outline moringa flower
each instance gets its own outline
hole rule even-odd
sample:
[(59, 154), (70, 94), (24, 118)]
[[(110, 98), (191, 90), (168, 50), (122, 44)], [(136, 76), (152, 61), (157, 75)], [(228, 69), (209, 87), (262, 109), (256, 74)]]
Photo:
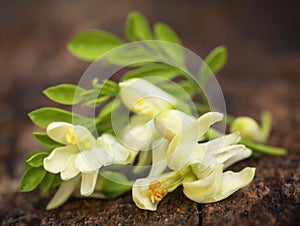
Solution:
[(100, 167), (114, 163), (126, 163), (131, 161), (131, 152), (119, 144), (113, 136), (106, 134), (104, 134), (96, 140), (89, 130), (82, 126), (69, 124), (64, 122), (53, 122), (47, 126), (47, 133), (49, 137), (58, 142), (65, 145), (65, 146), (55, 148), (50, 154), (49, 156), (44, 159), (44, 168), (51, 173), (60, 173), (62, 180), (69, 180), (75, 177), (81, 172), (81, 195), (88, 196), (93, 193), (97, 178), (99, 169)]
[(166, 155), (167, 165), (172, 171), (164, 174), (156, 174), (152, 177), (138, 179), (133, 186), (132, 192), (134, 201), (139, 208), (150, 210), (156, 210), (158, 204), (167, 193), (172, 191), (182, 184), (184, 193), (190, 199), (200, 203), (208, 203), (221, 200), (229, 196), (240, 188), (245, 186), (251, 182), (255, 173), (255, 168), (244, 168), (242, 171), (235, 173), (231, 171), (223, 172), (224, 169), (236, 162), (250, 156), (252, 151), (243, 145), (239, 145), (240, 136), (238, 132), (234, 133), (211, 140), (204, 143), (198, 143), (198, 139), (204, 135), (212, 124), (218, 120), (222, 119), (222, 115), (212, 112), (205, 114), (198, 119), (188, 116), (181, 112), (172, 110), (159, 114), (155, 119), (157, 129), (171, 142), (163, 148), (158, 149), (161, 153)]
[(143, 115), (147, 115), (153, 117), (162, 111), (172, 109), (176, 102), (176, 99), (169, 94), (158, 87), (151, 83), (146, 80), (138, 78), (140, 79), (132, 79), (119, 83), (120, 91), (120, 96), (122, 101), (126, 107), (132, 111), (137, 114)]
[(133, 186), (132, 191), (133, 200), (139, 208), (153, 211), (156, 210), (159, 203), (167, 194), (175, 190), (178, 186), (182, 185), (184, 194), (190, 199), (199, 203), (209, 203), (219, 201), (225, 199), (239, 189), (249, 184), (253, 179), (255, 172), (255, 168), (246, 167), (241, 171), (236, 173), (231, 171), (223, 172), (223, 164), (215, 161), (207, 167), (200, 163), (196, 163), (188, 166), (179, 172), (173, 171), (153, 177), (149, 177), (136, 180)]

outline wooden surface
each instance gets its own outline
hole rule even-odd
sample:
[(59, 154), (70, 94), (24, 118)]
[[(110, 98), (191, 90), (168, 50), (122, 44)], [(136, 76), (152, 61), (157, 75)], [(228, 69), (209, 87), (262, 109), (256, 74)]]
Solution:
[[(16, 5), (4, 0), (0, 8), (5, 9), (0, 16), (1, 35), (0, 40), (0, 63), (1, 67), (0, 104), (0, 223), (4, 225), (122, 225), (273, 225), (296, 225), (300, 220), (300, 154), (300, 94), (300, 45), (298, 12), (299, 6), (291, 3), (280, 4), (275, 1), (270, 4), (253, 1), (242, 4), (237, 1), (231, 4), (227, 4), (221, 1), (192, 1), (188, 4), (177, 1), (168, 4), (161, 1), (150, 1), (146, 2), (128, 1), (117, 3), (110, 1), (97, 2), (92, 0), (90, 4), (84, 4), (80, 1), (65, 2), (53, 1), (44, 4), (33, 1)], [(285, 157), (266, 156), (256, 159), (249, 159), (233, 166), (232, 170), (239, 170), (246, 166), (252, 166), (257, 168), (255, 179), (249, 186), (240, 190), (226, 200), (212, 204), (199, 205), (185, 198), (180, 188), (162, 200), (157, 212), (142, 211), (136, 208), (129, 194), (112, 201), (88, 199), (72, 199), (57, 210), (45, 211), (45, 207), (54, 191), (40, 196), (38, 192), (26, 193), (17, 192), (23, 169), (23, 163), (25, 156), (38, 148), (30, 133), (38, 128), (31, 125), (25, 114), (38, 107), (52, 104), (43, 97), (41, 91), (48, 86), (64, 82), (76, 83), (88, 65), (75, 59), (67, 53), (64, 47), (68, 39), (82, 29), (99, 28), (121, 35), (124, 19), (130, 10), (140, 10), (148, 16), (151, 22), (159, 20), (166, 22), (175, 28), (182, 38), (185, 45), (202, 57), (215, 45), (224, 44), (228, 47), (229, 59), (227, 66), (218, 77), (225, 96), (228, 111), (236, 116), (247, 115), (258, 119), (261, 109), (269, 109), (274, 115), (274, 124), (269, 144), (286, 147), (290, 153)]]

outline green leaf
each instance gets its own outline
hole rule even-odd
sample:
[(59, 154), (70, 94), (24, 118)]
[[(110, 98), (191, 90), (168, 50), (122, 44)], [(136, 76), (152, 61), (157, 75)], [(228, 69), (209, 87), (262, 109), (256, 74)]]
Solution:
[(97, 30), (89, 30), (91, 31), (86, 31), (79, 34), (72, 38), (67, 45), (67, 49), (75, 56), (83, 60), (89, 61), (91, 62), (95, 60), (96, 60), (107, 52), (118, 46), (123, 44), (124, 42), (122, 40), (115, 36), (109, 33), (103, 31)]
[(61, 104), (69, 105), (73, 105), (78, 103), (82, 100), (81, 95), (81, 94), (86, 90), (78, 86), (71, 84), (62, 84), (56, 86), (50, 87), (43, 91), (44, 94), (51, 100)]
[(103, 96), (101, 97), (100, 97), (96, 99), (90, 100), (86, 102), (85, 101), (85, 106), (90, 107), (96, 107), (100, 105), (106, 101), (111, 97), (107, 96)]
[(141, 13), (137, 12), (133, 12), (128, 15), (127, 20), (125, 26), (125, 34), (128, 39), (128, 40), (132, 41), (145, 40), (153, 40), (152, 34), (149, 24), (147, 20)]
[(168, 56), (167, 60), (171, 60), (170, 63), (173, 63), (177, 65), (179, 63), (180, 65), (184, 65), (184, 54), (183, 49), (181, 45), (181, 41), (173, 29), (166, 24), (162, 23), (156, 23), (154, 26), (154, 30), (156, 39), (163, 41), (165, 42), (159, 43), (159, 46), (165, 51)]
[(47, 134), (48, 133), (38, 132), (34, 132), (33, 134), (35, 138), (40, 144), (50, 147), (54, 148), (55, 147), (61, 146), (62, 145), (57, 142), (51, 139)]
[(55, 177), (55, 174), (47, 172), (45, 176), (41, 182), (39, 186), (41, 191), (41, 193), (45, 193), (46, 192), (51, 188), (53, 181)]
[(46, 128), (51, 122), (65, 122), (69, 123), (82, 125), (88, 127), (89, 127), (93, 124), (93, 120), (77, 114), (76, 113), (72, 113), (68, 111), (56, 108), (48, 107), (44, 107), (46, 108), (42, 108), (35, 110), (28, 114), (33, 123), (42, 128)]
[(143, 67), (137, 68), (139, 69), (132, 70), (126, 73), (122, 76), (122, 81), (134, 78), (142, 78), (146, 77), (153, 76), (161, 77), (167, 79), (173, 79), (179, 75), (179, 73), (172, 67), (168, 65), (162, 64), (151, 64)]
[(109, 171), (104, 171), (102, 172), (101, 172), (96, 186), (96, 190), (101, 192), (106, 198), (111, 199), (115, 198), (131, 190), (132, 186), (133, 183), (128, 181), (127, 177), (121, 173)]
[(199, 74), (201, 81), (205, 83), (206, 82), (217, 73), (222, 69), (225, 64), (227, 60), (227, 52), (226, 47), (222, 46), (219, 46), (212, 50), (206, 58), (205, 57), (204, 63), (201, 67), (200, 70), (200, 74)]
[(28, 168), (25, 172), (22, 178), (21, 187), (21, 191), (24, 192), (28, 192), (34, 190), (41, 182), (46, 174), (46, 172), (43, 167), (39, 167), (37, 168)]
[(32, 155), (28, 158), (27, 158), (26, 162), (29, 166), (34, 167), (38, 167), (43, 166), (43, 162), (44, 158), (48, 156), (49, 154), (49, 152), (39, 152), (37, 153), (36, 153)]
[(151, 42), (147, 42), (147, 44), (138, 42), (130, 45), (126, 45), (121, 48), (120, 50), (111, 52), (108, 57), (109, 64), (110, 63), (116, 65), (132, 67), (135, 66), (140, 66), (146, 64), (148, 64), (154, 62), (159, 62), (163, 61), (163, 56), (159, 50), (157, 43)]
[(181, 41), (177, 34), (176, 33), (171, 27), (164, 23), (159, 22), (154, 25), (154, 32), (157, 39), (163, 41), (171, 42), (176, 44), (181, 45)]

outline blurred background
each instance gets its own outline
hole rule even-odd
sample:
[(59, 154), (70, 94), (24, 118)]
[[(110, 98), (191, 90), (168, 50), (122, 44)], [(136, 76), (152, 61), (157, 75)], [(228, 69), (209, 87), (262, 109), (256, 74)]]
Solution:
[(151, 23), (162, 21), (170, 25), (182, 39), (185, 46), (203, 58), (207, 55), (210, 50), (221, 44), (227, 47), (229, 55), (228, 63), (218, 77), (225, 96), (228, 111), (235, 115), (248, 115), (258, 119), (260, 110), (265, 109), (271, 110), (274, 116), (274, 130), (283, 140), (273, 138), (272, 143), (281, 146), (292, 139), (289, 133), (299, 138), (300, 130), (289, 131), (291, 127), (299, 126), (300, 120), (299, 112), (300, 64), (300, 6), (299, 1), (240, 1), (236, 0), (226, 1), (211, 0), (207, 1), (186, 1), (176, 0), (162, 1), (154, 0), (150, 1), (124, 0), (120, 1), (96, 0), (83, 1), (77, 0), (62, 1), (58, 0), (44, 1), (33, 0), (19, 1), (0, 0), (0, 80), (0, 191), (2, 195), (11, 188), (16, 189), (23, 171), (24, 157), (38, 148), (30, 134), (38, 129), (28, 120), (27, 113), (39, 107), (53, 105), (42, 93), (43, 89), (63, 82), (76, 84), (89, 64), (76, 59), (68, 53), (65, 47), (68, 40), (76, 34), (86, 29), (102, 29), (124, 38), (123, 28), (128, 13), (135, 10), (140, 11), (148, 18)]

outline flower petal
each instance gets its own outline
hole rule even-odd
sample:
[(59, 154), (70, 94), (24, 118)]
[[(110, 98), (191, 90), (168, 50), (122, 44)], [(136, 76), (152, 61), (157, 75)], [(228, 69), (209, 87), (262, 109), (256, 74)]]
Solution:
[(124, 136), (122, 138), (122, 142), (125, 147), (131, 150), (136, 151), (145, 150), (149, 150), (151, 145), (151, 144), (157, 136), (157, 133), (155, 127), (154, 129), (154, 124), (153, 119), (145, 124), (135, 126), (131, 130), (129, 126), (124, 132)]
[(198, 135), (200, 139), (200, 137), (201, 137), (206, 133), (210, 126), (217, 122), (222, 120), (223, 118), (223, 114), (218, 112), (209, 112), (204, 114), (197, 119), (199, 127)]
[(69, 180), (74, 177), (78, 175), (79, 171), (76, 167), (75, 164), (75, 160), (77, 156), (77, 154), (74, 154), (70, 156), (68, 160), (67, 167), (62, 171), (61, 172), (61, 179), (64, 180)]
[(188, 115), (183, 112), (176, 110), (168, 110), (160, 113), (156, 116), (154, 120), (155, 128), (159, 131), (161, 135), (165, 137), (166, 139), (171, 140), (177, 135), (181, 133), (188, 128), (197, 123), (197, 121), (195, 117)]
[(197, 132), (198, 130), (198, 126), (199, 125), (195, 124), (188, 128), (181, 134), (176, 135), (170, 143), (168, 147), (167, 153), (168, 159), (168, 167), (172, 169), (172, 170), (179, 171), (185, 167), (189, 164), (191, 159), (193, 156), (198, 144), (197, 142), (198, 140), (198, 136)]
[(153, 142), (152, 147), (152, 164), (150, 172), (148, 176), (149, 177), (157, 176), (163, 172), (167, 167), (167, 150), (169, 143), (169, 141), (163, 138), (162, 138)]
[(138, 114), (149, 115), (147, 116), (153, 117), (160, 112), (164, 110), (170, 109), (175, 103), (175, 98), (169, 94), (153, 84), (143, 79), (131, 79), (124, 82), (118, 83), (121, 89), (120, 94), (122, 101), (127, 108)]
[(199, 180), (194, 181), (184, 180), (183, 182), (184, 194), (190, 199), (197, 202), (202, 203), (207, 202), (205, 201), (209, 199), (217, 193), (220, 189), (222, 178), (223, 164), (222, 164), (215, 162), (208, 168), (205, 169), (211, 172), (208, 175), (204, 177), (199, 174), (206, 174), (206, 172), (195, 172), (193, 169), (193, 173), (197, 176)]
[(66, 169), (67, 165), (68, 167), (69, 158), (74, 154), (78, 153), (78, 149), (73, 145), (69, 145), (67, 146), (59, 147), (54, 149), (50, 154), (50, 155), (46, 157), (43, 161), (44, 168), (48, 171), (52, 173), (57, 173), (61, 172)]
[(63, 144), (68, 144), (68, 142), (66, 140), (66, 135), (69, 131), (70, 129), (73, 130), (75, 126), (69, 123), (63, 122), (51, 122), (47, 127), (47, 133), (49, 137), (55, 141), (56, 141)]
[(158, 203), (159, 202), (152, 202), (149, 196), (148, 197), (148, 192), (149, 184), (155, 179), (151, 178), (144, 178), (140, 179), (137, 179), (134, 184), (132, 188), (132, 196), (134, 203), (135, 201), (136, 206), (140, 208), (140, 209), (144, 209), (154, 211), (157, 209)]
[(137, 153), (138, 152), (133, 152), (129, 150), (119, 143), (117, 139), (113, 136), (109, 134), (101, 134), (103, 135), (99, 138), (98, 139), (105, 150), (109, 156), (111, 160), (111, 162), (116, 163), (129, 163), (132, 160), (130, 155), (132, 154), (136, 155)]
[(255, 168), (246, 167), (241, 171), (237, 173), (230, 171), (223, 173), (222, 181), (221, 184), (221, 188), (218, 193), (202, 201), (202, 203), (210, 203), (222, 200), (226, 198), (241, 188), (246, 186), (247, 185), (253, 180), (255, 173)]
[(90, 172), (88, 173), (82, 173), (81, 187), (80, 191), (81, 195), (86, 196), (88, 196), (92, 194), (94, 190), (96, 183), (97, 178), (98, 176), (98, 172)]
[(95, 138), (88, 129), (82, 126), (75, 126), (74, 129), (74, 134), (76, 139), (76, 143), (80, 151), (90, 150), (91, 148), (97, 144)]
[(103, 148), (94, 148), (91, 150), (87, 151), (83, 151), (78, 154), (75, 161), (76, 168), (81, 172), (85, 173), (88, 172), (98, 172), (99, 168), (107, 162), (107, 154)]
[[(204, 143), (197, 144), (197, 145), (196, 149), (191, 158), (190, 164), (194, 164), (195, 163), (200, 162), (205, 165), (208, 166), (215, 160), (216, 156), (220, 154), (222, 152), (226, 152), (226, 148), (230, 148), (232, 144), (233, 144), (237, 143), (240, 139), (239, 133), (237, 132), (238, 133), (234, 133), (217, 138)], [(218, 161), (218, 162), (223, 163), (222, 161)]]
[(224, 169), (239, 161), (240, 161), (249, 157), (252, 155), (252, 150), (247, 148), (246, 148), (241, 151), (240, 151), (224, 162)]

